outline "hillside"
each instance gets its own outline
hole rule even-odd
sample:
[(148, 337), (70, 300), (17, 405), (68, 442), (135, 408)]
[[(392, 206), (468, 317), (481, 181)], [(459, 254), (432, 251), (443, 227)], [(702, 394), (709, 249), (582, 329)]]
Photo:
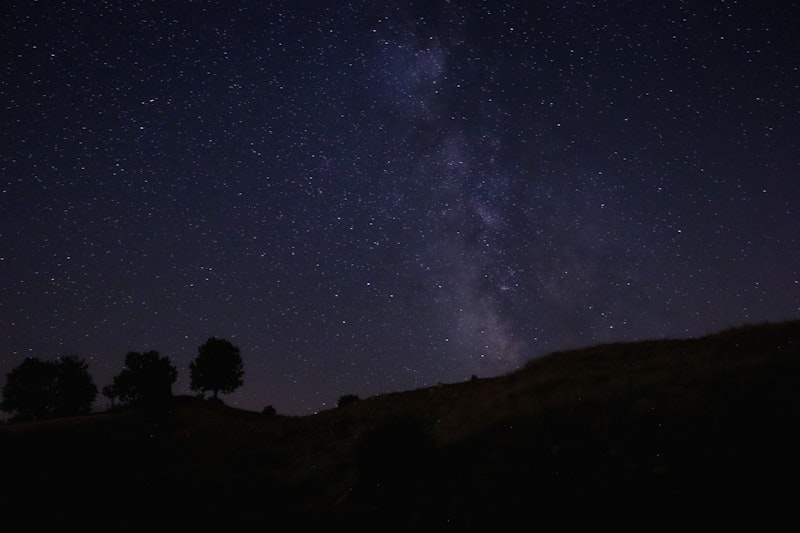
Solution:
[(243, 531), (291, 524), (294, 528), (332, 526), (361, 531), (479, 531), (521, 521), (556, 519), (561, 523), (613, 520), (616, 525), (643, 515), (660, 522), (702, 516), (717, 523), (756, 516), (767, 523), (793, 511), (800, 439), (795, 435), (800, 419), (800, 321), (739, 328), (702, 338), (604, 345), (545, 356), (508, 375), (378, 396), (307, 417), (273, 417), (179, 397), (170, 409), (158, 413), (129, 410), (77, 418), (0, 427), (2, 501), (2, 531), (43, 531), (71, 524), (87, 531), (138, 531), (142, 528)]

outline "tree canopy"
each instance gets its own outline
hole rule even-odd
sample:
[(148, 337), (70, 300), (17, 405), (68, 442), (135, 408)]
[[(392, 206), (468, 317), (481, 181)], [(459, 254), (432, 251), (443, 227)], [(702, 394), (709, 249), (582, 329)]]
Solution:
[(212, 391), (215, 399), (219, 392), (228, 393), (232, 392), (243, 384), (243, 366), (239, 348), (227, 340), (213, 337), (198, 347), (198, 355), (190, 364), (191, 382), (190, 386), (193, 391), (201, 391), (204, 395), (207, 390)]
[(36, 420), (85, 414), (89, 413), (99, 391), (88, 371), (88, 365), (80, 356), (68, 355), (53, 361), (43, 361), (34, 357), (26, 359), (7, 375), (7, 381), (3, 389), (3, 399), (0, 405), (5, 412), (13, 413), (18, 420)]
[(113, 383), (107, 390), (111, 391), (124, 403), (131, 405), (142, 405), (153, 406), (162, 404), (172, 397), (172, 386), (177, 379), (177, 370), (167, 357), (160, 355), (158, 351), (152, 350), (144, 353), (130, 352), (126, 355), (125, 364), (120, 374), (114, 377)]

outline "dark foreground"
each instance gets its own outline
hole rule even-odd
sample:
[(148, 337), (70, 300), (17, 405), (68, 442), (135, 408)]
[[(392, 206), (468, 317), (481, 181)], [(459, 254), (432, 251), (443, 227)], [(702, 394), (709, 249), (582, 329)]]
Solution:
[(740, 328), (700, 339), (608, 345), (546, 356), (509, 375), (379, 396), (308, 417), (265, 416), (181, 397), (159, 412), (127, 410), (78, 418), (0, 427), (0, 531), (33, 532), (67, 528), (84, 531), (249, 531), (312, 530), (335, 527), (347, 531), (490, 531), (582, 526), (646, 530), (673, 526), (698, 528), (756, 524), (761, 530), (793, 518), (798, 495), (800, 440), (800, 321)]

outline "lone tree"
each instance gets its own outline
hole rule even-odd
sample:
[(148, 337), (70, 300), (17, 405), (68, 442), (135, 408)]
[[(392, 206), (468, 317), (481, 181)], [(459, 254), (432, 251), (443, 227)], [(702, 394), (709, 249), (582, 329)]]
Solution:
[(102, 389), (102, 395), (109, 399), (111, 403), (112, 410), (115, 406), (115, 400), (120, 396), (114, 384), (113, 384), (105, 385)]
[(158, 406), (163, 404), (172, 398), (172, 386), (177, 379), (177, 370), (167, 357), (160, 355), (158, 351), (153, 350), (144, 353), (130, 352), (126, 355), (125, 364), (121, 372), (115, 377), (109, 391), (114, 393), (124, 403), (131, 405)]
[(224, 339), (212, 337), (198, 347), (198, 355), (190, 364), (191, 382), (190, 386), (192, 391), (200, 391), (204, 396), (206, 391), (213, 391), (213, 397), (217, 398), (219, 392), (228, 393), (232, 392), (243, 384), (243, 366), (239, 348)]
[(40, 420), (52, 418), (88, 414), (99, 391), (89, 374), (87, 362), (75, 355), (60, 357), (57, 361), (43, 361), (35, 357), (26, 359), (7, 375), (7, 382), (3, 389), (3, 399), (0, 405), (4, 411), (13, 413), (16, 420)]

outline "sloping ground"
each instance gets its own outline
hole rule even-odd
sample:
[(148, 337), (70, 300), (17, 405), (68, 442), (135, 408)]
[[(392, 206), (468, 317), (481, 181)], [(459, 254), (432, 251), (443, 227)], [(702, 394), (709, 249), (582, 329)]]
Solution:
[(556, 518), (561, 525), (586, 521), (620, 524), (647, 515), (649, 525), (703, 516), (718, 526), (746, 515), (768, 521), (793, 511), (800, 439), (795, 435), (800, 419), (800, 321), (741, 328), (696, 340), (672, 340), (600, 346), (544, 357), (509, 375), (379, 396), (308, 417), (271, 417), (182, 399), (164, 413), (133, 411), (5, 427), (0, 430), (3, 531), (42, 531), (70, 525), (93, 531), (138, 531), (143, 528), (240, 531), (332, 526), (362, 531), (481, 531), (518, 523), (539, 524)]

